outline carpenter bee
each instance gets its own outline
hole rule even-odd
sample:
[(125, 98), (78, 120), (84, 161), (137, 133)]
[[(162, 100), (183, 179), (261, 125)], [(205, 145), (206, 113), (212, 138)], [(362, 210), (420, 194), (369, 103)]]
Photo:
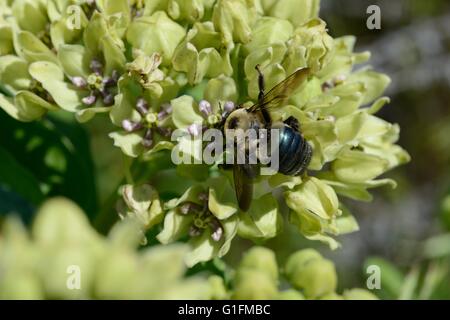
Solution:
[[(290, 96), (307, 78), (309, 74), (309, 68), (300, 69), (272, 88), (269, 92), (265, 93), (265, 82), (264, 77), (258, 64), (255, 68), (258, 73), (258, 80), (259, 90), (258, 101), (250, 107), (246, 108), (241, 105), (231, 112), (225, 113), (221, 125), (221, 129), (225, 130), (229, 129), (236, 130), (240, 129), (244, 130), (253, 129), (257, 131), (263, 129), (279, 129), (279, 138), (278, 143), (279, 159), (278, 172), (287, 175), (293, 176), (300, 175), (305, 171), (309, 164), (312, 156), (312, 149), (310, 145), (303, 137), (300, 131), (300, 126), (298, 120), (291, 116), (283, 122), (273, 122), (270, 114), (270, 110), (284, 106)], [(232, 166), (236, 196), (240, 209), (244, 212), (248, 210), (251, 204), (253, 191), (253, 182), (259, 173), (259, 164), (250, 164), (247, 162), (238, 165), (235, 161)]]

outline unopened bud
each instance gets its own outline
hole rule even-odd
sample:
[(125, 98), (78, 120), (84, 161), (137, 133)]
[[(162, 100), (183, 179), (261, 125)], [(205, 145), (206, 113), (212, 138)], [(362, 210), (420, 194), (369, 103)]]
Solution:
[(199, 104), (199, 108), (200, 112), (201, 112), (206, 116), (210, 115), (212, 112), (212, 108), (210, 103), (209, 102), (205, 100), (201, 100)]

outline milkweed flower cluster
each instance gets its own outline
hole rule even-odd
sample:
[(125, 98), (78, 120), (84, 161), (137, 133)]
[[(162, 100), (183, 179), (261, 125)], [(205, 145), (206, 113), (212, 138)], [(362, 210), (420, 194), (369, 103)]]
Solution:
[(6, 220), (0, 230), (0, 298), (5, 299), (179, 299), (206, 299), (211, 297), (212, 291), (207, 278), (185, 277), (186, 267), (183, 258), (188, 249), (186, 245), (176, 244), (169, 246), (159, 246), (138, 251), (140, 237), (138, 225), (132, 220), (128, 219), (114, 226), (107, 237), (101, 236), (90, 226), (85, 214), (71, 201), (61, 198), (57, 198), (45, 202), (37, 214), (30, 233), (25, 228), (17, 218), (11, 217)]
[[(75, 203), (63, 198), (55, 198), (45, 202), (37, 213), (29, 233), (16, 217), (8, 217), (0, 229), (0, 298), (5, 299), (200, 299), (293, 299), (297, 300), (312, 299), (377, 299), (373, 294), (363, 289), (346, 290), (342, 295), (336, 294), (337, 277), (334, 265), (313, 249), (306, 249), (295, 253), (289, 257), (284, 267), (278, 267), (274, 252), (263, 247), (254, 247), (244, 255), (235, 272), (229, 274), (227, 285), (221, 276), (204, 274), (186, 276), (186, 265), (184, 261), (189, 247), (180, 243), (167, 246), (158, 245), (137, 251), (141, 239), (139, 222), (132, 218), (127, 218), (117, 223), (106, 237), (100, 235), (90, 226), (85, 214)], [(283, 282), (290, 284), (290, 288), (281, 290), (279, 285)]]
[[(283, 267), (279, 267), (276, 260), (274, 252), (266, 248), (260, 247), (254, 247), (247, 252), (242, 259), (236, 271), (233, 281), (234, 286), (231, 295), (234, 299), (257, 300), (271, 299), (290, 300), (312, 300), (316, 299), (325, 300), (374, 300), (378, 298), (372, 293), (365, 289), (357, 288), (346, 290), (341, 294), (336, 293), (337, 283), (337, 276), (334, 264), (330, 261), (324, 258), (316, 251), (312, 249), (306, 249), (296, 252), (289, 256)], [(285, 289), (279, 289), (280, 283), (284, 284)]]
[[(106, 115), (118, 129), (109, 135), (126, 156), (150, 164), (156, 153), (164, 153), (176, 148), (186, 154), (195, 156), (186, 136), (171, 141), (171, 133), (179, 128), (192, 137), (220, 122), (224, 110), (232, 110), (239, 104), (257, 101), (258, 81), (254, 67), (260, 64), (269, 89), (300, 68), (308, 67), (311, 74), (284, 106), (272, 112), (273, 119), (281, 121), (293, 116), (300, 122), (302, 133), (314, 149), (307, 176), (290, 177), (279, 174), (260, 178), (256, 183), (252, 207), (245, 214), (238, 209), (230, 175), (215, 164), (184, 165), (173, 168), (180, 180), (191, 179), (193, 186), (180, 191), (178, 182), (165, 191), (172, 199), (161, 198), (156, 180), (144, 185), (125, 185), (119, 211), (122, 216), (137, 215), (145, 231), (160, 224), (159, 241), (166, 244), (188, 237), (192, 249), (187, 260), (189, 265), (226, 255), (235, 236), (259, 241), (275, 237), (282, 230), (283, 214), (289, 214), (289, 220), (306, 238), (326, 242), (332, 249), (340, 246), (335, 237), (358, 229), (357, 222), (341, 202), (342, 197), (363, 201), (371, 200), (369, 189), (386, 185), (395, 186), (394, 180), (377, 177), (409, 160), (409, 155), (398, 145), (399, 127), (374, 115), (390, 100), (382, 96), (391, 79), (365, 66), (355, 71), (354, 66), (368, 61), (370, 53), (354, 53), (355, 37), (349, 36), (334, 39), (329, 35), (325, 22), (319, 18), (319, 0), (101, 0), (94, 1), (68, 0), (1, 0), (0, 35), (0, 107), (13, 117), (22, 121), (37, 120), (49, 112), (61, 109), (73, 113), (80, 122), (88, 121), (98, 114)], [(282, 190), (282, 198), (273, 197), (274, 190)], [(290, 212), (282, 212), (280, 203), (285, 203)], [(80, 26), (73, 29), (74, 13)], [(149, 197), (133, 197), (140, 193)]]

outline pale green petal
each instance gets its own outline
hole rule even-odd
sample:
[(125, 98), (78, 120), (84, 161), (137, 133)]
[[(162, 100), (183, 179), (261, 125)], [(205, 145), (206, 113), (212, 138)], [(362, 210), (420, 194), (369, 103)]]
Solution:
[(222, 257), (227, 254), (231, 246), (231, 243), (235, 236), (236, 236), (238, 228), (238, 223), (239, 219), (237, 215), (233, 215), (229, 218), (221, 221), (222, 226), (224, 230), (224, 239), (219, 249), (218, 253), (218, 257)]
[(247, 212), (240, 214), (240, 219), (238, 233), (240, 237), (256, 240), (266, 240), (275, 237), (281, 229), (282, 217), (278, 209), (278, 203), (271, 193), (270, 193), (258, 199), (253, 199), (251, 207)]
[(373, 180), (365, 181), (361, 183), (355, 183), (341, 182), (335, 177), (333, 173), (330, 172), (319, 175), (320, 179), (334, 188), (338, 194), (357, 200), (362, 201), (372, 201), (372, 196), (367, 190), (371, 188), (376, 188), (384, 186), (389, 186), (394, 189), (397, 185), (394, 180), (390, 179), (385, 179)]
[(89, 58), (86, 51), (85, 47), (80, 45), (61, 45), (58, 51), (58, 58), (64, 71), (67, 76), (72, 77), (83, 77), (87, 78), (90, 73), (88, 60)]
[(233, 189), (231, 188), (230, 184), (226, 180), (222, 178), (211, 180), (210, 184), (209, 193), (208, 207), (211, 212), (220, 220), (228, 219), (230, 217), (238, 211)]
[(233, 46), (233, 42), (237, 42), (246, 43), (250, 41), (252, 31), (251, 26), (255, 20), (257, 11), (257, 9), (254, 3), (242, 0), (218, 0), (214, 7), (212, 18), (212, 20), (216, 29), (221, 32), (226, 47)]
[(44, 31), (47, 23), (47, 19), (45, 9), (43, 2), (34, 0), (15, 0), (12, 6), (12, 12), (20, 28), (23, 30), (35, 33), (36, 34), (40, 32), (40, 31)]
[(108, 135), (114, 140), (114, 146), (121, 148), (122, 152), (128, 156), (135, 158), (139, 156), (143, 152), (144, 148), (142, 144), (142, 136), (137, 133), (130, 133), (123, 131), (113, 132)]
[(212, 239), (210, 234), (207, 232), (203, 232), (200, 236), (193, 238), (189, 242), (192, 248), (190, 252), (186, 254), (185, 258), (185, 262), (188, 267), (191, 267), (195, 265), (200, 262), (203, 262), (211, 260), (217, 255), (219, 250), (220, 244)]
[(0, 56), (3, 56), (9, 54), (13, 52), (13, 37), (11, 27), (8, 25), (2, 25), (1, 20), (0, 22)]
[(255, 25), (252, 29), (252, 34), (251, 41), (244, 46), (245, 50), (249, 53), (253, 52), (261, 47), (264, 47), (278, 43), (283, 43), (287, 41), (291, 36), (293, 32), (293, 26), (289, 21), (282, 19), (270, 17), (263, 17), (257, 21)]
[(19, 56), (23, 57), (26, 60), (31, 63), (37, 61), (46, 61), (56, 63), (57, 65), (58, 61), (56, 55), (40, 40), (36, 36), (29, 32), (25, 31), (19, 31), (14, 37), (14, 43), (15, 49)]
[(127, 205), (130, 211), (128, 213), (129, 216), (137, 218), (140, 223), (147, 229), (149, 229), (162, 220), (163, 209), (157, 191), (149, 185), (145, 184), (140, 186), (126, 185), (122, 187), (122, 192), (123, 198)]
[(319, 0), (262, 0), (261, 2), (264, 10), (266, 14), (272, 16), (288, 20), (297, 26), (302, 24), (313, 18), (317, 17), (319, 12), (319, 8), (320, 2)]
[(175, 49), (185, 35), (185, 29), (178, 24), (170, 19), (165, 12), (157, 11), (151, 17), (145, 16), (135, 19), (130, 26), (127, 33), (127, 39), (133, 47), (143, 50), (148, 56), (156, 52), (160, 53), (163, 58), (163, 65), (168, 65), (170, 62)]
[(9, 115), (18, 120), (26, 122), (33, 121), (39, 119), (44, 115), (50, 110), (57, 110), (58, 108), (31, 92), (27, 91), (19, 91), (14, 98), (8, 98), (0, 94), (0, 107), (8, 113)]
[(58, 65), (53, 63), (40, 61), (41, 62), (36, 62), (30, 65), (29, 71), (33, 78), (40, 82), (45, 90), (47, 90), (58, 105), (63, 109), (72, 112), (78, 111), (82, 107), (81, 100), (86, 93), (81, 92), (76, 90), (74, 86), (64, 81), (64, 74)]
[(317, 178), (311, 177), (292, 191), (285, 192), (287, 205), (296, 212), (300, 212), (306, 210), (314, 214), (323, 219), (330, 219), (340, 214), (340, 210), (338, 208), (338, 199), (333, 189)]
[(268, 181), (271, 187), (274, 188), (285, 187), (289, 189), (293, 189), (294, 187), (298, 185), (302, 182), (302, 178), (299, 176), (288, 176), (281, 174), (276, 174), (272, 176), (271, 176)]
[(390, 83), (391, 81), (387, 75), (370, 70), (362, 70), (351, 75), (348, 79), (348, 83), (362, 83), (364, 86), (364, 96), (362, 104), (367, 104), (372, 102), (376, 99), (381, 96)]
[(173, 66), (176, 71), (181, 71), (186, 73), (190, 84), (195, 84), (200, 83), (203, 79), (205, 77), (213, 78), (223, 74), (230, 76), (233, 71), (231, 67), (228, 51), (224, 50), (219, 51), (218, 49), (208, 47), (200, 50), (192, 43), (185, 40), (175, 49), (172, 61)]
[(203, 123), (203, 118), (198, 111), (197, 104), (191, 96), (184, 95), (172, 100), (171, 103), (173, 110), (172, 118), (173, 122), (176, 127), (181, 129), (186, 128), (191, 125), (197, 123)]
[[(176, 210), (169, 210), (165, 216), (162, 230), (156, 237), (162, 244), (166, 244), (171, 243), (177, 240), (181, 237), (187, 234), (188, 230), (192, 223), (192, 216), (185, 216), (176, 212)], [(203, 234), (207, 234), (206, 232)]]
[(31, 78), (28, 72), (28, 63), (24, 60), (16, 56), (10, 55), (0, 56), (0, 82), (2, 86), (12, 93), (21, 90), (25, 90), (29, 88), (31, 83)]
[(375, 178), (387, 170), (389, 163), (380, 157), (364, 153), (360, 151), (347, 149), (341, 153), (336, 161), (333, 162), (332, 167), (333, 172), (340, 181), (352, 183), (362, 183)]
[(106, 113), (110, 111), (112, 107), (90, 107), (79, 111), (75, 114), (76, 118), (80, 123), (84, 123), (90, 121), (96, 114), (101, 113)]
[(205, 89), (204, 94), (204, 98), (208, 101), (216, 106), (215, 102), (221, 102), (223, 108), (223, 103), (229, 101), (233, 101), (231, 102), (237, 101), (238, 96), (236, 84), (232, 78), (221, 75), (219, 77), (209, 80)]
[[(79, 8), (80, 16), (75, 18), (74, 12), (69, 11), (69, 15), (64, 12), (64, 15), (59, 18), (52, 21), (50, 28), (50, 35), (52, 43), (54, 48), (58, 48), (62, 45), (66, 44), (70, 44), (78, 42), (82, 37), (84, 29), (88, 23), (88, 19), (80, 7), (80, 10)], [(79, 27), (75, 25), (73, 28), (67, 26), (73, 24), (77, 24), (75, 23), (80, 23)]]

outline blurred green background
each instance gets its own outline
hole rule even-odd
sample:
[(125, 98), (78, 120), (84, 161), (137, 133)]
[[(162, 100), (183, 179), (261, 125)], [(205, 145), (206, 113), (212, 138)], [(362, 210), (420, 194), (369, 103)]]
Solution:
[[(402, 131), (400, 144), (413, 156), (411, 163), (387, 174), (398, 181), (398, 188), (394, 190), (387, 188), (375, 191), (373, 203), (360, 203), (344, 200), (356, 217), (360, 225), (360, 232), (341, 237), (342, 249), (332, 252), (322, 245), (306, 241), (286, 224), (283, 234), (265, 244), (278, 252), (281, 263), (293, 251), (309, 246), (317, 247), (325, 256), (336, 262), (341, 288), (364, 286), (367, 278), (366, 265), (375, 264), (382, 268), (382, 288), (374, 292), (382, 298), (424, 298), (450, 299), (450, 192), (450, 2), (446, 0), (425, 1), (421, 0), (322, 0), (321, 17), (328, 23), (329, 31), (333, 37), (351, 34), (358, 36), (357, 51), (369, 50), (372, 54), (371, 65), (390, 76), (393, 81), (387, 93), (393, 101), (381, 111), (380, 116), (391, 122), (400, 124)], [(99, 117), (85, 125), (78, 125), (70, 116), (63, 114), (52, 114), (43, 121), (29, 124), (18, 123), (0, 110), (0, 215), (17, 212), (27, 224), (32, 220), (32, 214), (44, 198), (55, 195), (62, 195), (74, 200), (87, 212), (92, 222), (101, 231), (116, 218), (114, 211), (115, 191), (122, 181), (124, 160), (119, 149), (113, 147), (108, 134), (112, 130), (110, 121)], [(382, 30), (370, 30), (366, 28), (367, 7), (373, 3), (381, 7)], [(234, 266), (251, 243), (239, 240), (225, 259)]]

